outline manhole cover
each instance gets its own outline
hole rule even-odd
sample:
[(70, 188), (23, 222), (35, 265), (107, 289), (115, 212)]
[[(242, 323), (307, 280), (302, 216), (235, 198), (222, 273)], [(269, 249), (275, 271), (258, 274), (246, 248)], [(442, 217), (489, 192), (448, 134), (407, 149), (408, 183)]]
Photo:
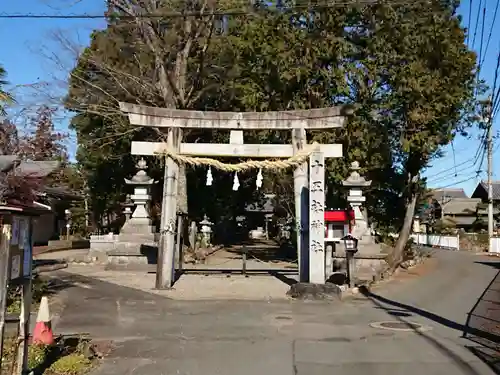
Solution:
[(379, 322), (371, 323), (370, 326), (374, 328), (397, 331), (404, 331), (408, 332), (417, 331), (419, 332), (428, 331), (432, 329), (431, 327), (427, 327), (417, 323), (413, 322), (391, 321), (387, 321), (385, 322)]

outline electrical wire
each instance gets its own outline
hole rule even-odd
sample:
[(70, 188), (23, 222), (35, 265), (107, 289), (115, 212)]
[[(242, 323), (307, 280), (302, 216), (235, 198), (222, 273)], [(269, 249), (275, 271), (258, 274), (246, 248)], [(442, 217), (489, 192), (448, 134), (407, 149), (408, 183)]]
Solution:
[(500, 86), (499, 82), (500, 68), (500, 41), (499, 43), (495, 71), (493, 84), (492, 95), (491, 111), (490, 116), (491, 116), (491, 120), (495, 119), (495, 118), (498, 113), (498, 112), (500, 105)]
[[(364, 6), (375, 5), (381, 3), (389, 5), (401, 5), (428, 4), (432, 4), (433, 0), (418, 0), (414, 1), (406, 0), (391, 0), (383, 2), (379, 0), (361, 0), (345, 1), (338, 1), (340, 2), (327, 1), (323, 4), (309, 4), (289, 6), (284, 9), (289, 10), (313, 10), (318, 9), (341, 8), (351, 6)], [(169, 18), (211, 15), (217, 16), (230, 15), (253, 15), (258, 14), (257, 10), (232, 9), (232, 10), (211, 11), (199, 12), (201, 11), (185, 12), (169, 12), (142, 14), (138, 14), (133, 16), (123, 15), (118, 16), (122, 19), (151, 18)], [(98, 14), (80, 13), (82, 14), (70, 13), (65, 14), (57, 13), (14, 13), (0, 12), (0, 19), (105, 19), (109, 17), (107, 14)]]
[(453, 161), (454, 167), (455, 175), (457, 175), (456, 156), (454, 144), (454, 140), (452, 140), (451, 144), (453, 157)]
[[(469, 164), (473, 160), (472, 165), (466, 168), (461, 173), (462, 176), (467, 171), (471, 169), (476, 167), (476, 165), (480, 160), (481, 162), (477, 170), (474, 172), (476, 177), (480, 175), (482, 172), (481, 168), (484, 161), (485, 156), (487, 148), (485, 140), (486, 138), (486, 132), (484, 132), (475, 155), (474, 157), (463, 162), (461, 165)], [(434, 175), (440, 177), (433, 179), (428, 176), (425, 179), (427, 184), (435, 184), (439, 182), (448, 180), (451, 178), (456, 178), (460, 175), (456, 172), (448, 173), (443, 175), (443, 171)], [(447, 186), (449, 186), (463, 182), (465, 181), (458, 181), (460, 182), (455, 182)], [(467, 181), (474, 177), (465, 179)]]
[(472, 6), (473, 0), (469, 0), (469, 4), (468, 21), (467, 28), (466, 41), (467, 47), (469, 47), (470, 37), (471, 20), (472, 16)]
[(443, 174), (442, 173), (439, 177), (431, 178), (426, 177), (427, 184), (428, 183), (433, 184), (454, 178), (460, 177), (467, 173), (477, 172), (477, 166), (475, 165), (471, 165), (457, 173), (454, 172)]
[(472, 50), (473, 48), (474, 50), (477, 33), (478, 28), (479, 24), (480, 14), (481, 10), (482, 0), (480, 0), (480, 2), (478, 8), (475, 25), (474, 30), (473, 38), (472, 43)]
[(500, 5), (500, 0), (497, 0), (496, 3), (492, 22), (490, 28), (489, 34), (488, 35), (486, 44), (484, 54), (482, 61), (480, 61), (480, 62), (481, 67), (484, 63), (487, 54), (491, 39), (493, 30), (495, 25), (498, 12)]
[[(459, 167), (469, 164), (472, 164), (464, 169), (469, 169), (473, 167), (475, 163), (474, 164), (475, 157), (472, 157), (468, 159), (455, 165), (454, 168), (456, 172), (456, 168)], [(430, 180), (434, 178), (434, 177), (443, 176), (443, 173), (448, 173), (449, 175), (450, 168), (449, 168), (445, 170), (442, 170), (431, 175), (426, 176), (426, 179)]]
[(476, 173), (475, 174), (460, 181), (454, 182), (450, 184), (446, 185), (440, 186), (439, 187), (430, 189), (432, 191), (440, 190), (446, 188), (453, 186), (455, 186), (459, 184), (467, 182), (478, 177), (479, 175), (480, 174)]
[(485, 28), (486, 8), (486, 0), (485, 0), (485, 4), (483, 8), (483, 15), (481, 29), (481, 37), (480, 44), (479, 59), (478, 74), (478, 78), (479, 80), (480, 71), (482, 67), (481, 61), (483, 60), (483, 52), (484, 32)]

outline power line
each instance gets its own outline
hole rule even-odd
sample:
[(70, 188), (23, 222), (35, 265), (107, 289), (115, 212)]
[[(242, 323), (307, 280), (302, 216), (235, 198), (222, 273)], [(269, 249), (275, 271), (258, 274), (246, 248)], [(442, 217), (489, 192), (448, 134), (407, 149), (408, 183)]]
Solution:
[(473, 175), (471, 175), (471, 176), (460, 181), (459, 181), (446, 185), (435, 188), (432, 188), (431, 191), (434, 191), (457, 185), (462, 183), (467, 182), (478, 177), (480, 173), (477, 173), (477, 172)]
[(483, 53), (484, 33), (485, 26), (486, 8), (486, 0), (485, 0), (485, 4), (483, 8), (483, 15), (481, 29), (481, 35), (480, 46), (479, 59), (478, 76), (479, 78), (479, 73), (482, 67), (481, 60), (482, 62)]
[[(462, 174), (470, 169), (475, 168), (477, 163), (481, 160), (481, 162), (478, 168), (475, 172), (477, 176), (482, 172), (481, 169), (484, 161), (484, 157), (486, 152), (486, 128), (482, 136), (474, 157), (470, 158), (455, 166), (455, 172), (447, 173), (444, 171), (439, 172), (430, 176), (425, 177), (427, 183), (434, 184), (441, 181), (448, 180), (451, 178), (457, 178), (460, 174), (456, 172), (456, 167), (466, 165), (472, 162), (470, 166), (466, 167), (461, 173)], [(438, 178), (432, 178), (436, 176)]]
[(471, 165), (458, 172), (448, 172), (450, 173), (440, 174), (440, 175), (433, 178), (426, 177), (426, 182), (429, 184), (433, 184), (451, 179), (460, 177), (467, 173), (473, 173), (477, 172), (476, 165)]
[(500, 5), (500, 0), (497, 0), (495, 8), (492, 22), (490, 28), (489, 34), (488, 36), (486, 45), (482, 61), (480, 61), (480, 65), (482, 66), (486, 58), (486, 57), (491, 39), (493, 30), (495, 25), (498, 12)]
[[(446, 176), (447, 175), (455, 174), (452, 172), (451, 174), (449, 170), (442, 170), (426, 177), (427, 180), (434, 180), (436, 176), (438, 179), (442, 177), (444, 172)], [(469, 169), (475, 166), (475, 164), (473, 161), (476, 157), (472, 157), (454, 166), (455, 171), (457, 167), (463, 166), (468, 164), (472, 164), (464, 169)]]
[[(496, 64), (493, 84), (492, 93), (492, 104), (491, 113), (492, 119), (495, 119), (497, 112), (498, 114), (498, 109), (500, 106), (500, 86), (498, 80), (499, 82), (500, 64), (500, 41), (499, 44)], [(497, 86), (499, 86), (498, 88), (497, 90)]]
[(478, 8), (475, 25), (474, 30), (473, 38), (472, 43), (472, 49), (474, 49), (475, 45), (476, 37), (479, 24), (480, 14), (482, 2), (482, 0), (480, 0), (480, 2)]
[(469, 47), (470, 37), (471, 18), (472, 14), (472, 4), (473, 0), (469, 0), (469, 4), (468, 21), (467, 28), (466, 41), (467, 47)]
[[(426, 4), (432, 4), (433, 0), (418, 0), (414, 1), (406, 0), (393, 0), (389, 1), (371, 0), (361, 0), (345, 1), (337, 2), (325, 2), (324, 4), (306, 5), (298, 5), (287, 7), (281, 9), (288, 10), (313, 10), (335, 8), (341, 8), (351, 6), (365, 6), (381, 4), (388, 5), (403, 5)], [(201, 16), (250, 15), (258, 15), (258, 9), (253, 10), (247, 9), (230, 9), (232, 10), (208, 11), (173, 12), (148, 13), (132, 15), (115, 14), (121, 19), (151, 18), (150, 19), (159, 18), (157, 19), (195, 16)], [(110, 14), (70, 13), (14, 13), (0, 12), (0, 19), (105, 19), (110, 17)]]

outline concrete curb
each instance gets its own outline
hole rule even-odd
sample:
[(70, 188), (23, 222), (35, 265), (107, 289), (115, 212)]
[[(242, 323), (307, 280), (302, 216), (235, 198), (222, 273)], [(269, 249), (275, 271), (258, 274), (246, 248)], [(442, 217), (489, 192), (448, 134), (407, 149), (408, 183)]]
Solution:
[(53, 264), (49, 265), (43, 265), (37, 266), (33, 269), (33, 273), (36, 274), (55, 271), (57, 270), (64, 269), (68, 267), (68, 263), (64, 262), (64, 263)]
[(500, 253), (483, 252), (476, 252), (478, 253), (474, 253), (474, 255), (486, 256), (495, 257), (500, 257)]

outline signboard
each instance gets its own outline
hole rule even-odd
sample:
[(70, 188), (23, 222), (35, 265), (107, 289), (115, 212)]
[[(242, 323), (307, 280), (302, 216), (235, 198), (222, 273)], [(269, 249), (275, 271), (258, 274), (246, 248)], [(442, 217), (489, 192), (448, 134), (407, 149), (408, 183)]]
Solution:
[(10, 278), (12, 280), (18, 279), (21, 275), (21, 256), (20, 254), (16, 254), (11, 257), (11, 261)]
[(10, 244), (15, 246), (18, 245), (19, 241), (19, 218), (15, 216), (14, 216), (12, 220), (12, 233), (11, 240)]
[(23, 218), (22, 224), (20, 227), (20, 244), (22, 244), (23, 256), (23, 277), (31, 277), (32, 259), (32, 255), (33, 243), (31, 234), (32, 228), (32, 219), (28, 218)]
[(16, 216), (12, 216), (12, 229), (9, 252), (9, 280), (12, 282), (22, 278), (31, 276), (32, 245), (31, 230), (31, 217)]

